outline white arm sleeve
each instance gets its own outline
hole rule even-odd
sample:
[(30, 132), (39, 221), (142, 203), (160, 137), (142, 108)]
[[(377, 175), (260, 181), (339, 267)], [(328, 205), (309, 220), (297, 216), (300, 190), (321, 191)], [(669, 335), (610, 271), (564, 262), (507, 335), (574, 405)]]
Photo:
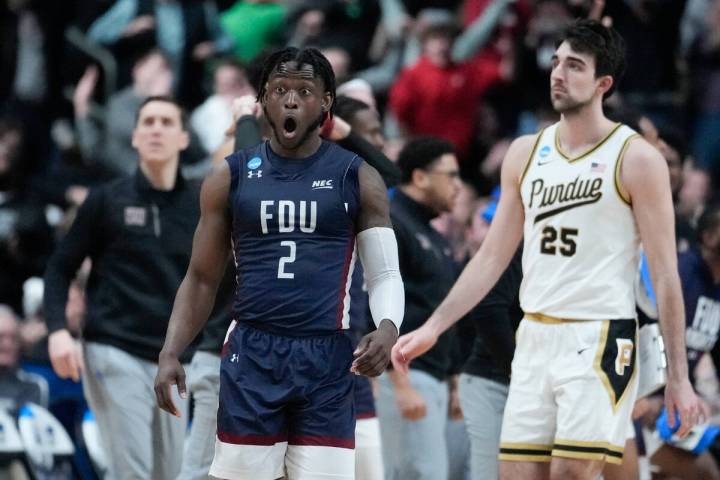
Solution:
[(405, 303), (404, 285), (400, 274), (397, 243), (393, 229), (385, 227), (376, 227), (361, 231), (357, 236), (357, 245), (368, 289), (370, 310), (374, 323), (378, 326), (383, 319), (388, 319), (395, 325), (399, 332), (404, 315)]

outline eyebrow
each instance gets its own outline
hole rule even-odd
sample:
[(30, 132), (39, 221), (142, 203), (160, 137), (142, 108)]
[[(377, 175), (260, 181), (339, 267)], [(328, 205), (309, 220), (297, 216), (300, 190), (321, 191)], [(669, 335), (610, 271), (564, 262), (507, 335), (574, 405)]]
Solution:
[[(583, 65), (587, 65), (587, 64), (582, 58), (570, 55), (569, 55), (564, 58), (568, 61), (574, 61), (582, 64)], [(559, 60), (559, 56), (556, 54), (554, 54), (551, 59), (551, 60), (556, 61), (554, 60)]]
[(175, 120), (173, 116), (169, 115), (157, 114), (152, 114), (141, 118), (141, 121), (146, 121), (159, 119), (160, 120), (169, 120), (173, 121)]

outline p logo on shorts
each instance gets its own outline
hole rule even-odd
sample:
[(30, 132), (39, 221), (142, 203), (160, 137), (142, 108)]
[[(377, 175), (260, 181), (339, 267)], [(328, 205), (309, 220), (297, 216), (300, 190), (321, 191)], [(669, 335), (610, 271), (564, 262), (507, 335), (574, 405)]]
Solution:
[(603, 321), (598, 350), (594, 362), (594, 367), (609, 395), (613, 410), (616, 410), (623, 399), (636, 369), (636, 354), (634, 346), (637, 333), (637, 323), (635, 319), (620, 319), (616, 320)]
[(634, 349), (633, 341), (629, 339), (620, 338), (616, 340), (618, 354), (615, 361), (615, 371), (617, 375), (622, 376), (624, 375), (626, 367), (630, 367), (632, 363), (632, 356)]

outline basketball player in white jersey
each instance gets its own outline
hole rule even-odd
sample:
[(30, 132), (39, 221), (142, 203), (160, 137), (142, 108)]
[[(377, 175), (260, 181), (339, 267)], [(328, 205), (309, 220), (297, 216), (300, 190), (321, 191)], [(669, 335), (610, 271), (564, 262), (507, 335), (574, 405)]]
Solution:
[(580, 20), (569, 27), (555, 51), (551, 76), (551, 101), (561, 120), (535, 135), (516, 138), (505, 157), (501, 178), (502, 193), (495, 218), (484, 243), (444, 301), (421, 328), (400, 338), (393, 350), (393, 363), (398, 370), (406, 372), (409, 362), (430, 348), (441, 334), (483, 298), (506, 267), (524, 235), (523, 281), (519, 297), (525, 316), (518, 330), (509, 395), (503, 421), (500, 452), (500, 478), (505, 479), (597, 479), (605, 462), (620, 463), (637, 387), (635, 301), (632, 285), (637, 271), (640, 240), (648, 254), (668, 359), (668, 381), (664, 398), (669, 411), (680, 416), (679, 434), (685, 435), (701, 416), (701, 407), (688, 379), (684, 339), (684, 310), (677, 270), (673, 224), (673, 210), (666, 163), (659, 152), (627, 126), (611, 122), (603, 115), (602, 100), (612, 93), (624, 67), (624, 42), (617, 32), (592, 20)]

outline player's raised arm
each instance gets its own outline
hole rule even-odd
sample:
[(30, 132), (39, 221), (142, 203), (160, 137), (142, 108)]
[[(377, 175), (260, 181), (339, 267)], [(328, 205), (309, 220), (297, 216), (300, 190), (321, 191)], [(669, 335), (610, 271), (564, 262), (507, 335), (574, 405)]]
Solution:
[(660, 323), (668, 359), (668, 380), (665, 394), (670, 423), (674, 424), (676, 409), (679, 414), (682, 426), (677, 434), (684, 436), (698, 421), (701, 407), (688, 378), (687, 361), (685, 342), (685, 313), (677, 264), (674, 228), (674, 217), (667, 164), (661, 154), (643, 139), (637, 138), (631, 141), (626, 152), (621, 171), (621, 182), (631, 203), (643, 247), (647, 255), (653, 285), (656, 293)]
[(537, 137), (533, 135), (518, 138), (511, 145), (504, 160), (501, 177), (501, 194), (496, 214), (482, 246), (465, 268), (457, 281), (445, 299), (422, 327), (401, 337), (393, 349), (392, 358), (394, 367), (406, 373), (411, 360), (423, 354), (433, 346), (439, 336), (470, 310), (489, 292), (509, 263), (522, 237), (524, 216), (520, 190), (520, 182)]
[(187, 272), (177, 292), (164, 345), (159, 357), (159, 366), (155, 384), (155, 390), (159, 407), (175, 415), (179, 415), (171, 398), (171, 386), (175, 383), (181, 396), (185, 395), (185, 373), (178, 359), (180, 355), (201, 330), (206, 323), (213, 306), (217, 289), (227, 264), (230, 245), (230, 219), (228, 215), (227, 201), (231, 178), (228, 164), (224, 162), (214, 168), (204, 181), (200, 196), (201, 214), (193, 241), (192, 255)]
[(364, 162), (358, 170), (361, 208), (357, 222), (357, 244), (367, 283), (371, 315), (378, 329), (362, 338), (354, 354), (356, 358), (351, 368), (354, 372), (368, 376), (376, 376), (381, 374), (389, 363), (391, 350), (397, 338), (404, 313), (404, 289), (399, 268), (397, 243), (391, 224), (385, 183), (377, 171)]

